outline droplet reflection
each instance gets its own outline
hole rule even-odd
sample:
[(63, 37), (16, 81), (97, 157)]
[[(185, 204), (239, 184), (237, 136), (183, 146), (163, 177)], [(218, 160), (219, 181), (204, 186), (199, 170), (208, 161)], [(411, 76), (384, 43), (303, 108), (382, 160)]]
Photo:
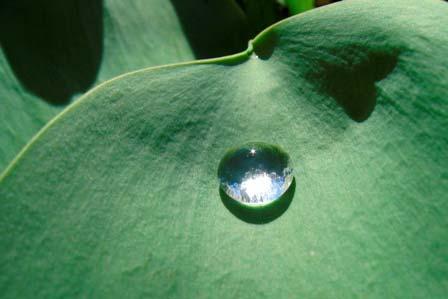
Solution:
[(279, 199), (289, 188), (293, 180), (291, 161), (287, 153), (276, 146), (263, 143), (255, 143), (246, 144), (238, 148), (230, 150), (223, 158), (219, 164), (218, 175), (221, 189), (232, 199), (248, 207), (264, 207)]

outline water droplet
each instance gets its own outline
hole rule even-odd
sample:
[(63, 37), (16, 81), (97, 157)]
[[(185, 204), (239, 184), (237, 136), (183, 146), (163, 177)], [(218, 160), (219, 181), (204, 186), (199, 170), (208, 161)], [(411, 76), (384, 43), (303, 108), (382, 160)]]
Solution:
[(264, 143), (252, 142), (228, 151), (219, 164), (218, 175), (221, 189), (232, 199), (245, 206), (252, 207), (263, 207), (268, 205), (279, 199), (289, 188), (293, 180), (291, 161), (288, 154), (276, 146)]

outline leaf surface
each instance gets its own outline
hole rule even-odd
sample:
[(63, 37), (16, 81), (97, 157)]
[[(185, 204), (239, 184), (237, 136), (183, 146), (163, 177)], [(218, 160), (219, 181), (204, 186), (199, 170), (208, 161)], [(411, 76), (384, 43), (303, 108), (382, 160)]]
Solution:
[[(376, 1), (347, 1), (292, 17), (262, 32), (246, 51), (234, 56), (138, 71), (111, 80), (94, 89), (62, 113), (40, 132), (6, 171), (0, 181), (1, 215), (0, 220), (2, 277), (0, 287), (5, 298), (36, 297), (88, 297), (103, 298), (142, 297), (165, 298), (294, 298), (400, 297), (443, 298), (447, 290), (448, 263), (447, 259), (448, 191), (447, 139), (448, 25), (448, 5), (441, 1)], [(249, 141), (260, 141), (279, 145), (288, 152), (295, 165), (295, 194), (287, 211), (274, 221), (263, 225), (250, 224), (233, 216), (221, 202), (216, 174), (218, 164), (227, 149)]]

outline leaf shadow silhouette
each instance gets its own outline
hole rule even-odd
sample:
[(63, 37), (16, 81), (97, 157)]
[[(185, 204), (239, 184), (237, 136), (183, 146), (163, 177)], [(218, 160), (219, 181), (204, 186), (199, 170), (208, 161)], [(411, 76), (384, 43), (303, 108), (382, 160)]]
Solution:
[(309, 79), (316, 83), (322, 91), (333, 98), (345, 111), (350, 118), (357, 122), (362, 122), (368, 119), (374, 110), (378, 93), (376, 84), (392, 73), (397, 64), (399, 54), (394, 51), (390, 52), (374, 51), (370, 52), (364, 49), (356, 47), (342, 49), (343, 53), (329, 53), (334, 57), (340, 57), (336, 63), (323, 60), (318, 60), (318, 65), (313, 67), (313, 71), (309, 73)]

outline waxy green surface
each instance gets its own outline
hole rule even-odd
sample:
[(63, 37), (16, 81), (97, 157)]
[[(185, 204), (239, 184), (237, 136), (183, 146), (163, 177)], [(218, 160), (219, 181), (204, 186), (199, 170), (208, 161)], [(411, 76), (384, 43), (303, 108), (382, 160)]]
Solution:
[[(441, 1), (360, 1), (343, 2), (296, 16), (275, 25), (257, 37), (247, 51), (230, 57), (141, 70), (107, 81), (84, 96), (52, 120), (16, 158), (0, 179), (1, 291), (3, 298), (54, 298), (58, 297), (127, 298), (147, 297), (156, 298), (444, 298), (448, 288), (448, 205), (447, 113), (448, 88), (448, 4)], [(216, 174), (218, 164), (227, 149), (252, 140), (281, 145), (294, 162), (296, 186), (293, 201), (282, 216), (265, 225), (249, 224), (232, 215), (221, 202)]]

